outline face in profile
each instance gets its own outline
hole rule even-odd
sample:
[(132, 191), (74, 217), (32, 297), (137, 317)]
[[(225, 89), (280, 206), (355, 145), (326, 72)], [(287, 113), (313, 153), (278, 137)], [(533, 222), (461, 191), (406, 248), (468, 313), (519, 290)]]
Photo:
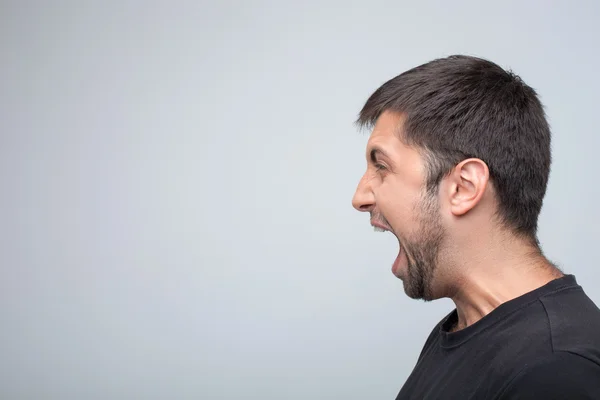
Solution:
[(380, 230), (388, 231), (395, 235), (399, 243), (399, 253), (392, 265), (392, 272), (403, 281), (404, 289), (408, 296), (415, 299), (431, 300), (435, 298), (432, 288), (439, 259), (439, 253), (445, 237), (444, 229), (440, 216), (440, 210), (437, 192), (427, 191), (426, 182), (427, 177), (425, 161), (418, 150), (403, 143), (400, 138), (403, 117), (397, 114), (385, 112), (379, 117), (368, 142), (366, 151), (367, 161), (367, 169), (360, 181), (353, 199), (353, 205), (357, 210), (370, 213), (372, 225)]

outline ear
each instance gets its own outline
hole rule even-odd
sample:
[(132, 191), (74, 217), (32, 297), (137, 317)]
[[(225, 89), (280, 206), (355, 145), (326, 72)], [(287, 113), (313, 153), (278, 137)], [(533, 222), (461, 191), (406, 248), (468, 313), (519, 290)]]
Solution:
[(470, 158), (463, 161), (456, 165), (449, 177), (448, 185), (450, 205), (452, 214), (456, 216), (460, 216), (465, 214), (472, 209), (479, 203), (485, 192), (489, 179), (489, 170), (487, 164), (482, 160), (475, 158)]

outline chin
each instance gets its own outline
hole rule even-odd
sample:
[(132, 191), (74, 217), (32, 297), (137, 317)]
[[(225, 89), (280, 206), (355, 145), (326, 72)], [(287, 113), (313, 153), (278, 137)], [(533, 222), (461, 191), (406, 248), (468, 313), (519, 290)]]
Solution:
[(405, 293), (409, 298), (417, 300), (422, 300), (426, 302), (438, 299), (440, 297), (435, 296), (431, 288), (431, 282), (422, 279), (415, 279), (410, 277), (410, 273), (408, 276), (399, 278), (402, 279)]

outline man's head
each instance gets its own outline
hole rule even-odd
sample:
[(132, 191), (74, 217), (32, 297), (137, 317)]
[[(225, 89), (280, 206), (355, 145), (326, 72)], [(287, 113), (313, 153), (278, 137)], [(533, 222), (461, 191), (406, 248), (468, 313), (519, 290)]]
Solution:
[(357, 210), (370, 212), (372, 224), (393, 232), (400, 241), (400, 252), (393, 268), (394, 274), (403, 279), (406, 292), (411, 297), (429, 299), (437, 297), (432, 287), (435, 275), (449, 272), (437, 269), (441, 264), (448, 268), (453, 261), (452, 252), (461, 251), (453, 245), (477, 231), (499, 229), (536, 246), (537, 221), (546, 189), (550, 166), (550, 130), (541, 104), (535, 92), (515, 75), (486, 60), (464, 56), (453, 56), (430, 62), (410, 70), (388, 81), (372, 94), (361, 111), (358, 121), (359, 125), (373, 127), (367, 150), (368, 168), (357, 189), (352, 203)]

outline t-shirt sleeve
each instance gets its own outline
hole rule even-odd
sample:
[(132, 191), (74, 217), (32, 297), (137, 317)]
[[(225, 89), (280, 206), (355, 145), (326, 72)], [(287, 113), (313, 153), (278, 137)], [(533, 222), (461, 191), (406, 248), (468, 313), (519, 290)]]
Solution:
[(526, 367), (512, 380), (499, 398), (503, 400), (530, 399), (545, 399), (550, 400), (567, 399), (571, 400), (588, 399), (600, 399), (600, 366), (592, 361), (576, 354), (564, 352), (559, 352), (539, 362)]

